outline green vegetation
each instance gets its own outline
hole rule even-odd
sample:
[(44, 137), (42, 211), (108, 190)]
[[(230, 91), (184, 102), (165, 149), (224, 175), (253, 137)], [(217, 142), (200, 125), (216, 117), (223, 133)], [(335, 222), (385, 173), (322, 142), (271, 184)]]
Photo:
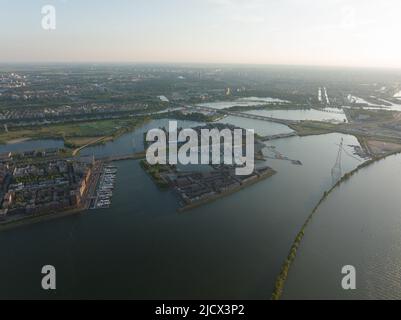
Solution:
[(150, 175), (159, 188), (163, 189), (167, 189), (168, 188), (168, 184), (166, 180), (161, 177), (160, 173), (169, 171), (169, 166), (167, 165), (162, 165), (158, 164), (154, 165), (150, 165), (146, 160), (142, 160), (141, 159), (140, 164), (145, 171)]
[(12, 129), (8, 132), (2, 132), (0, 135), (0, 143), (6, 143), (13, 140), (26, 138), (33, 139), (63, 139), (65, 143), (66, 147), (73, 148), (80, 147), (88, 143), (95, 138), (99, 138), (104, 136), (108, 136), (112, 139), (132, 130), (138, 126), (146, 122), (149, 118), (139, 117), (138, 118), (118, 119), (78, 122), (67, 123), (36, 127), (26, 127), (18, 129)]
[[(167, 117), (170, 119), (183, 120), (187, 121), (202, 122), (212, 122), (217, 120), (222, 117), (221, 116), (220, 114), (215, 114), (207, 115), (202, 113), (194, 112), (186, 114), (183, 113), (179, 111), (174, 111), (168, 113)], [(151, 116), (154, 118), (166, 118), (166, 114), (160, 114), (158, 115)]]
[(327, 122), (311, 121), (302, 121), (296, 124), (289, 124), (288, 126), (295, 131), (296, 131), (299, 136), (317, 135), (330, 133), (335, 132), (341, 132), (341, 125)]

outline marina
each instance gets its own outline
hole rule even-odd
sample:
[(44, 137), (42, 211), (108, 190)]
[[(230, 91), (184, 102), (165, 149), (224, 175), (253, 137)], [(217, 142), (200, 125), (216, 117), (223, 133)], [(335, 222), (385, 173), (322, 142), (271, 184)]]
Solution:
[(105, 209), (110, 207), (112, 203), (112, 199), (116, 177), (117, 169), (115, 166), (108, 165), (103, 167), (103, 171), (97, 188), (96, 197), (91, 209)]

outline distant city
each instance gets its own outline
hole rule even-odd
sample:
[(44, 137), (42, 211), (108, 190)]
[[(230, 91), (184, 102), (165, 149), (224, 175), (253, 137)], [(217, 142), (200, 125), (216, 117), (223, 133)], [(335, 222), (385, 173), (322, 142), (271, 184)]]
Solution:
[[(377, 166), (386, 165), (401, 149), (401, 74), (387, 70), (338, 69), (290, 67), (142, 65), (7, 65), (0, 68), (0, 172), (1, 194), (0, 224), (2, 241), (5, 245), (15, 233), (30, 239), (18, 251), (35, 250), (35, 241), (32, 237), (43, 229), (52, 234), (54, 248), (65, 245), (75, 261), (83, 253), (62, 238), (68, 234), (58, 228), (73, 229), (71, 236), (76, 238), (80, 232), (92, 234), (100, 242), (92, 245), (81, 239), (82, 245), (97, 248), (88, 255), (96, 259), (103, 232), (111, 226), (117, 246), (122, 245), (115, 232), (119, 232), (129, 239), (132, 231), (153, 221), (155, 215), (166, 215), (163, 232), (158, 230), (157, 243), (173, 235), (183, 243), (188, 242), (200, 248), (199, 259), (207, 259), (207, 247), (202, 246), (203, 236), (197, 234), (189, 240), (186, 234), (195, 232), (195, 224), (221, 245), (221, 250), (227, 250), (228, 242), (236, 242), (236, 221), (240, 221), (253, 235), (264, 239), (263, 244), (251, 239), (242, 250), (229, 250), (230, 259), (241, 256), (257, 263), (250, 247), (258, 244), (263, 248), (279, 236), (280, 249), (264, 254), (262, 260), (274, 258), (274, 268), (266, 271), (269, 279), (252, 298), (301, 298), (305, 297), (356, 298), (376, 297), (377, 291), (366, 285), (374, 278), (379, 288), (392, 278), (391, 270), (369, 276), (369, 268), (358, 266), (366, 288), (357, 292), (336, 290), (330, 281), (309, 290), (299, 277), (309, 269), (308, 250), (318, 250), (303, 236), (310, 233), (324, 242), (326, 236), (314, 229), (314, 222), (325, 220), (324, 207), (348, 184), (358, 180), (361, 173), (375, 168), (373, 164), (383, 159)], [(204, 128), (221, 130), (252, 129), (255, 133), (255, 169), (251, 175), (235, 176), (235, 165), (190, 165), (148, 164), (145, 154), (150, 145), (145, 138), (150, 129), (161, 128), (165, 130), (171, 120), (178, 121), (179, 129), (192, 128), (199, 134)], [(100, 292), (101, 297), (161, 298), (180, 297), (200, 298), (245, 296), (243, 290), (235, 291), (234, 275), (229, 275), (232, 285), (218, 293), (212, 283), (208, 284), (204, 295), (199, 292), (200, 280), (192, 279), (194, 286), (184, 295), (183, 287), (188, 275), (169, 274), (175, 279), (175, 288), (164, 287), (162, 278), (151, 282), (153, 270), (145, 271), (130, 257), (128, 265), (136, 272), (124, 271), (125, 276), (135, 282), (136, 274), (150, 281), (151, 288), (162, 288), (161, 295), (145, 294), (141, 284), (133, 294), (123, 291), (105, 292), (102, 283), (93, 282), (69, 288), (67, 296), (88, 297), (83, 292)], [(148, 248), (151, 260), (162, 253), (146, 244), (147, 235), (138, 229), (135, 238), (135, 249), (142, 245)], [(179, 245), (173, 250), (183, 255), (185, 268), (201, 271)], [(237, 268), (218, 258), (215, 277), (221, 277), (220, 268)], [(341, 267), (352, 262), (340, 256), (338, 260), (327, 259), (341, 271)], [(1, 260), (23, 259), (23, 255), (14, 256), (11, 252), (2, 250)], [(366, 190), (364, 196), (372, 200), (382, 192)], [(62, 253), (55, 255), (46, 249), (46, 259), (62, 259)], [(370, 225), (364, 227), (380, 238), (380, 230)], [(386, 291), (386, 297), (399, 297), (399, 290)], [(42, 297), (44, 293), (34, 289), (28, 297)], [(159, 263), (166, 268), (169, 260), (165, 256)], [(68, 271), (63, 278), (82, 276)], [(249, 288), (250, 283), (240, 280), (241, 288)], [(88, 231), (93, 220), (97, 220), (95, 230)], [(0, 296), (5, 297), (9, 294), (0, 288)], [(87, 264), (82, 273), (92, 272)], [(97, 271), (106, 272), (107, 263)], [(15, 277), (2, 268), (1, 273)], [(293, 268), (295, 259), (302, 261)], [(219, 147), (222, 156), (224, 151), (223, 144)], [(387, 201), (386, 206), (398, 205)], [(354, 264), (364, 260), (362, 255)], [(347, 219), (335, 222), (346, 224)]]

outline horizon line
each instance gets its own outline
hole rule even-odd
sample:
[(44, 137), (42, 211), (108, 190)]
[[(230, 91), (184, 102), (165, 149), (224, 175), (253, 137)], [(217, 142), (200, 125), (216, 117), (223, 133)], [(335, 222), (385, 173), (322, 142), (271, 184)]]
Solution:
[(203, 66), (235, 66), (242, 67), (240, 66), (259, 67), (280, 67), (309, 68), (347, 69), (363, 69), (386, 70), (394, 70), (401, 71), (401, 67), (379, 66), (363, 66), (341, 65), (298, 64), (289, 64), (279, 63), (275, 64), (271, 63), (259, 63), (225, 62), (186, 62), (146, 61), (64, 61), (58, 60), (60, 61), (0, 61), (0, 65), (72, 65), (167, 65), (175, 66), (179, 65), (184, 66), (184, 65)]

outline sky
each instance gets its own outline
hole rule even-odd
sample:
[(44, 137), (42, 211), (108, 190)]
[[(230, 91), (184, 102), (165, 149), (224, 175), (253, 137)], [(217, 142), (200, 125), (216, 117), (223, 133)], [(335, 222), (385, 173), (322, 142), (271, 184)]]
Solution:
[[(73, 62), (204, 63), (306, 65), (401, 68), (401, 1), (395, 0), (160, 0), (0, 0), (0, 62)], [(56, 11), (56, 30), (45, 30), (42, 26), (43, 15), (41, 11), (44, 5), (52, 5)]]

